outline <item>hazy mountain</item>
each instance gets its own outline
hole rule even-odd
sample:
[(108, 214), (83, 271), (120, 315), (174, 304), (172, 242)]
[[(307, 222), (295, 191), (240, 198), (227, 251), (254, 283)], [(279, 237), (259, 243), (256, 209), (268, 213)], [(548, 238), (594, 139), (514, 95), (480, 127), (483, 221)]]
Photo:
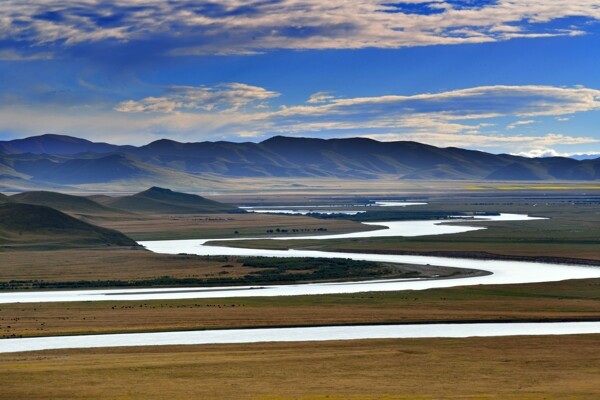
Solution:
[(0, 244), (12, 246), (63, 247), (84, 246), (136, 246), (137, 243), (120, 232), (96, 226), (82, 221), (49, 207), (28, 204), (14, 203), (0, 204)]
[(190, 194), (175, 192), (169, 189), (153, 187), (145, 191), (130, 196), (114, 197), (103, 196), (95, 198), (105, 205), (117, 209), (135, 212), (170, 213), (215, 213), (242, 212), (239, 208), (204, 198), (200, 196)]
[(118, 149), (119, 146), (103, 143), (96, 143), (83, 139), (68, 136), (51, 134), (43, 134), (45, 135), (36, 136), (23, 139), (19, 139), (8, 141), (0, 141), (0, 152), (7, 154), (25, 153), (42, 154), (52, 154), (61, 155), (74, 154), (86, 152), (107, 153)]
[(600, 158), (600, 154), (596, 153), (594, 154), (585, 154), (571, 155), (570, 158), (577, 160), (581, 160), (596, 159)]
[[(132, 187), (159, 185), (182, 188), (226, 185), (225, 177), (289, 177), (320, 177), (350, 179), (375, 179), (383, 177), (388, 179), (507, 180), (593, 180), (600, 179), (600, 158), (593, 160), (577, 160), (562, 157), (528, 158), (504, 154), (499, 155), (457, 148), (443, 148), (412, 142), (380, 142), (366, 138), (329, 139), (292, 138), (277, 136), (259, 143), (206, 142), (194, 143), (181, 143), (164, 139), (139, 147), (106, 145), (60, 136), (62, 143), (78, 143), (69, 151), (87, 150), (76, 154), (67, 154), (67, 150), (58, 151), (54, 154), (13, 153), (0, 155), (0, 188), (27, 187), (48, 187), (38, 185), (110, 185), (125, 190)], [(35, 143), (45, 136), (30, 139)], [(97, 144), (99, 149), (111, 151), (107, 153), (95, 149)], [(11, 149), (18, 147), (11, 140)]]

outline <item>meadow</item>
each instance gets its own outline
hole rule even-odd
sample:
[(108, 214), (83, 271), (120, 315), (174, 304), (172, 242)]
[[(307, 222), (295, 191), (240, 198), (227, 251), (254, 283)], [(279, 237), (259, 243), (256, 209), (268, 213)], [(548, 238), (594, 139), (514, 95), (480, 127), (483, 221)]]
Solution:
[(270, 343), (259, 344), (153, 347), (50, 351), (8, 354), (0, 354), (2, 399), (46, 398), (127, 399), (162, 399), (167, 392), (170, 399), (301, 399), (305, 400), (342, 399), (362, 400), (455, 399), (512, 399), (516, 400), (569, 399), (594, 400), (598, 395), (597, 378), (600, 373), (600, 359), (596, 350), (600, 345), (600, 335), (569, 335), (561, 336), (449, 339), (362, 340), (340, 342)]

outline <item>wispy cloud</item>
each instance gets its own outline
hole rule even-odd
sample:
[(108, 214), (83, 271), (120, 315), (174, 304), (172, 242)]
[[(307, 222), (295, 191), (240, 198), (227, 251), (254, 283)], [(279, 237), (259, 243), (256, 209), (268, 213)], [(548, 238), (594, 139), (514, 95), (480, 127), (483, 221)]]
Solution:
[(13, 49), (7, 49), (3, 50), (0, 50), (0, 61), (30, 61), (45, 60), (49, 60), (53, 58), (53, 53), (49, 52), (25, 53), (17, 51)]
[(131, 100), (122, 102), (116, 105), (115, 110), (121, 112), (148, 112), (169, 113), (183, 111), (236, 111), (245, 106), (270, 99), (279, 96), (277, 92), (269, 91), (263, 88), (240, 83), (226, 83), (221, 85), (192, 87), (186, 86), (174, 86), (166, 88), (166, 95), (159, 97), (149, 97), (139, 100)]
[[(557, 116), (595, 110), (600, 110), (600, 90), (581, 87), (569, 88), (532, 85), (528, 86), (487, 86), (436, 93), (419, 94), (410, 96), (392, 95), (376, 97), (348, 98), (335, 98), (323, 104), (311, 104), (283, 107), (269, 116), (280, 127), (299, 125), (299, 121), (318, 130), (328, 125), (329, 129), (344, 129), (350, 126), (354, 128), (406, 128), (422, 131), (435, 127), (446, 132), (469, 131), (477, 131), (480, 126), (464, 123), (470, 120), (478, 120), (509, 116), (518, 118), (540, 116)], [(523, 120), (514, 123), (516, 126), (534, 122), (533, 120)]]
[(514, 129), (520, 126), (533, 124), (537, 122), (536, 120), (520, 120), (507, 125), (507, 129), (510, 130)]
[(314, 94), (310, 96), (307, 102), (307, 103), (312, 104), (316, 104), (325, 103), (335, 99), (335, 96), (334, 96), (330, 93), (326, 91), (323, 91), (315, 93)]
[(173, 55), (252, 54), (273, 49), (321, 49), (394, 48), (429, 45), (496, 42), (518, 38), (536, 38), (558, 36), (573, 36), (585, 34), (588, 28), (587, 22), (600, 20), (600, 9), (596, 0), (557, 0), (542, 2), (536, 0), (463, 2), (436, 0), (413, 0), (395, 3), (381, 0), (328, 1), (314, 0), (225, 0), (217, 2), (202, 0), (158, 1), (152, 0), (103, 0), (57, 1), (35, 0), (5, 0), (0, 3), (0, 39), (7, 43), (67, 48), (72, 46), (109, 41), (113, 43), (143, 42), (154, 41), (156, 46), (146, 46), (146, 51)]

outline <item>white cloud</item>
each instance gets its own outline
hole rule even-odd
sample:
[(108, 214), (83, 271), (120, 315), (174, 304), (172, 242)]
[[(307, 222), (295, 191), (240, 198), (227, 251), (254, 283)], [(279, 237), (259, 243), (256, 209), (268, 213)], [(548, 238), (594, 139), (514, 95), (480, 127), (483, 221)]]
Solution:
[(328, 92), (326, 91), (322, 91), (320, 92), (314, 93), (314, 94), (310, 96), (307, 102), (307, 103), (312, 104), (326, 103), (336, 98)]
[(577, 158), (578, 156), (582, 156), (587, 159), (588, 158), (595, 158), (600, 157), (600, 152), (595, 151), (585, 152), (587, 153), (579, 152), (559, 152), (554, 149), (550, 148), (534, 148), (534, 149), (526, 151), (515, 153), (513, 154), (516, 155), (532, 158), (545, 157), (570, 157)]
[(519, 120), (508, 125), (507, 128), (508, 130), (512, 130), (519, 126), (527, 125), (536, 123), (538, 121), (534, 120)]
[[(558, 36), (572, 36), (585, 34), (587, 27), (586, 22), (600, 20), (600, 8), (597, 0), (555, 0), (543, 2), (536, 0), (502, 0), (482, 6), (466, 2), (460, 7), (441, 0), (392, 2), (380, 0), (327, 1), (317, 0), (289, 0), (273, 1), (223, 0), (218, 2), (191, 0), (167, 1), (145, 0), (82, 0), (78, 1), (16, 0), (0, 1), (0, 39), (23, 41), (37, 45), (60, 43), (68, 46), (80, 43), (107, 40), (125, 42), (160, 37), (173, 38), (170, 42), (162, 40), (156, 51), (167, 52), (174, 55), (199, 54), (251, 54), (271, 49), (323, 49), (390, 48), (446, 44), (481, 43), (508, 40), (515, 38), (536, 38)], [(433, 12), (410, 12), (401, 6), (408, 3), (419, 4)], [(567, 21), (567, 17), (582, 17), (579, 21)], [(555, 26), (549, 26), (547, 22), (555, 22)]]
[[(579, 87), (574, 88), (529, 85), (531, 86), (487, 86), (436, 93), (428, 93), (409, 96), (391, 95), (376, 97), (348, 98), (334, 98), (323, 104), (309, 104), (294, 106), (283, 106), (269, 116), (281, 133), (287, 129), (294, 132), (303, 129), (307, 131), (316, 131), (324, 128), (331, 129), (399, 129), (416, 131), (457, 132), (477, 132), (482, 128), (491, 126), (481, 120), (503, 117), (557, 116), (595, 110), (600, 110), (600, 90)], [(535, 120), (521, 120), (513, 124), (517, 126), (535, 122)], [(480, 120), (474, 124), (465, 122), (472, 120)]]
[(159, 97), (147, 97), (143, 99), (123, 101), (115, 106), (115, 110), (121, 112), (152, 112), (169, 113), (186, 110), (191, 111), (195, 110), (208, 111), (235, 111), (250, 104), (261, 106), (260, 102), (279, 96), (279, 94), (260, 87), (239, 83), (226, 83), (221, 85), (192, 87), (184, 86), (174, 86), (167, 88), (167, 95)]

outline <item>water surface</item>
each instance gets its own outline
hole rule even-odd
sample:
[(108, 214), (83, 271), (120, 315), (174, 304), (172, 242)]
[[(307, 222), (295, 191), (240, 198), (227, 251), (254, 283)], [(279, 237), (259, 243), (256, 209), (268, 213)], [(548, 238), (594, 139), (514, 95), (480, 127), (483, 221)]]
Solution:
[(129, 346), (190, 345), (207, 344), (233, 344), (267, 342), (291, 342), (369, 339), (432, 338), (457, 338), (532, 335), (600, 334), (600, 322), (566, 322), (564, 323), (504, 323), (381, 325), (284, 328), (216, 330), (117, 334), (5, 339), (0, 340), (0, 353), (57, 349), (94, 348)]

